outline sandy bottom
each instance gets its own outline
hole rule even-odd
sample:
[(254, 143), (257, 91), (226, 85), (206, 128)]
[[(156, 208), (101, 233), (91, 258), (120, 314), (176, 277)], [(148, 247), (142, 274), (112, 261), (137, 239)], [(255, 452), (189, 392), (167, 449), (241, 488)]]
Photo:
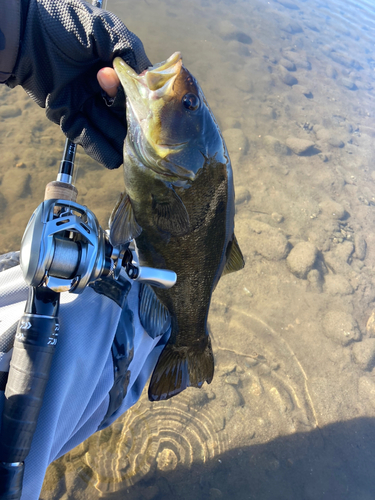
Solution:
[[(176, 50), (181, 50), (186, 65), (199, 81), (220, 124), (232, 159), (236, 190), (236, 234), (246, 260), (245, 270), (222, 279), (213, 297), (209, 320), (216, 360), (216, 373), (212, 384), (199, 390), (190, 389), (166, 403), (149, 403), (143, 395), (139, 403), (111, 427), (95, 435), (48, 469), (41, 500), (105, 498), (135, 500), (230, 498), (241, 499), (371, 500), (374, 496), (375, 336), (375, 265), (374, 80), (373, 48), (375, 17), (366, 5), (353, 7), (332, 3), (327, 7), (316, 1), (244, 1), (190, 0), (186, 2), (151, 0), (137, 2), (111, 0), (109, 5), (140, 37), (152, 62), (164, 60)], [(0, 87), (0, 126), (1, 156), (0, 163), (1, 253), (18, 248), (26, 222), (42, 198), (45, 184), (55, 178), (63, 147), (64, 137), (22, 91)], [(82, 154), (78, 163), (78, 202), (89, 205), (104, 226), (120, 189), (122, 172), (107, 172)]]

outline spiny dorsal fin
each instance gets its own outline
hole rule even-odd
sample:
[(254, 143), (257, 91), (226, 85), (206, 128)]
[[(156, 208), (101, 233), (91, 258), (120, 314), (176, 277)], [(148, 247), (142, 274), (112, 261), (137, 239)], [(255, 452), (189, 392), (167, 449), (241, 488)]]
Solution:
[(142, 326), (150, 337), (154, 339), (166, 332), (170, 324), (170, 316), (167, 309), (160, 301), (151, 287), (146, 284), (142, 284), (139, 293), (139, 315)]
[(188, 232), (190, 227), (189, 217), (185, 206), (180, 198), (173, 189), (168, 189), (167, 195), (163, 197), (152, 195), (152, 206), (154, 213), (154, 222), (161, 231), (168, 232), (174, 236), (182, 236)]
[(118, 246), (124, 244), (137, 237), (141, 233), (142, 229), (136, 221), (129, 197), (124, 191), (119, 197), (109, 219), (110, 235), (110, 241), (113, 246)]
[(226, 249), (227, 260), (223, 271), (222, 276), (242, 269), (245, 264), (243, 256), (238, 244), (236, 237), (235, 238), (234, 234), (232, 240), (228, 244), (227, 251)]

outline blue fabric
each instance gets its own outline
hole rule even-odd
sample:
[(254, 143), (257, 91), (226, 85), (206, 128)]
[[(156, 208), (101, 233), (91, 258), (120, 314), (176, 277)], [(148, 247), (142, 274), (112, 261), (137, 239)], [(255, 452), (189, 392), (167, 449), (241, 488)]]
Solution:
[[(66, 294), (61, 295), (59, 339), (53, 361), (51, 372), (30, 453), (25, 462), (25, 473), (22, 500), (38, 500), (47, 466), (54, 460), (66, 453), (97, 431), (107, 412), (109, 401), (109, 394), (114, 382), (111, 347), (118, 325), (122, 310), (114, 301), (88, 288), (80, 295)], [(106, 422), (106, 426), (114, 421), (137, 401), (169, 336), (169, 331), (153, 340), (141, 326), (138, 314), (138, 302), (139, 286), (136, 282), (128, 294), (128, 306), (133, 315), (133, 328), (124, 328), (128, 335), (133, 335), (134, 339), (129, 339), (129, 345), (134, 345), (134, 357), (129, 367), (130, 379), (127, 394), (118, 410)], [(0, 272), (0, 336), (22, 315), (27, 297), (27, 289), (19, 266)], [(0, 408), (3, 402), (4, 393), (0, 393)]]

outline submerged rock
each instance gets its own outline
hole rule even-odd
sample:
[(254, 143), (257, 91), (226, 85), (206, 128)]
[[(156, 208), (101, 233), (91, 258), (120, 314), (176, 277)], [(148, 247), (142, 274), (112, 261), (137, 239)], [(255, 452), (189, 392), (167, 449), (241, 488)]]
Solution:
[(304, 155), (313, 150), (311, 149), (316, 145), (312, 141), (304, 139), (300, 139), (295, 137), (288, 137), (286, 141), (286, 145), (297, 155)]
[(357, 322), (351, 314), (339, 311), (330, 311), (325, 316), (323, 320), (323, 331), (326, 336), (338, 344), (346, 346), (355, 341), (359, 341), (361, 338), (361, 334), (359, 330)]
[(1, 187), (2, 193), (9, 205), (16, 202), (20, 199), (30, 194), (30, 186), (29, 186), (31, 177), (29, 171), (24, 169), (17, 168), (13, 168), (6, 171), (3, 177)]
[(354, 243), (355, 251), (353, 256), (361, 261), (365, 259), (366, 254), (367, 246), (365, 239), (360, 235), (356, 234), (354, 238)]
[(280, 28), (281, 30), (291, 34), (303, 33), (303, 29), (299, 23), (295, 21), (290, 21), (289, 23), (283, 24), (282, 24)]
[(289, 86), (292, 86), (298, 84), (298, 82), (297, 78), (293, 76), (290, 72), (283, 67), (284, 66), (279, 65), (279, 76), (281, 81), (285, 84)]
[(241, 30), (228, 20), (224, 20), (220, 22), (215, 27), (216, 31), (222, 39), (227, 40), (235, 40), (241, 43), (248, 45), (252, 43), (251, 37), (246, 33)]
[(296, 71), (296, 67), (294, 63), (291, 61), (287, 59), (281, 59), (279, 62), (283, 67), (289, 71)]
[(348, 78), (344, 78), (344, 77), (339, 80), (339, 83), (346, 88), (350, 90), (358, 90), (357, 84)]
[(280, 231), (260, 221), (254, 219), (249, 221), (248, 225), (249, 229), (253, 231), (250, 238), (251, 244), (256, 253), (260, 254), (267, 259), (276, 261), (284, 259), (287, 257), (289, 250), (289, 243), (285, 235)]
[(325, 285), (324, 287), (326, 292), (332, 295), (349, 295), (355, 292), (349, 281), (343, 276), (336, 274), (330, 274), (325, 277)]
[(362, 370), (370, 371), (374, 368), (375, 364), (375, 338), (369, 338), (364, 340), (354, 345), (352, 350), (354, 362), (359, 365)]
[(345, 145), (344, 141), (340, 139), (341, 138), (337, 136), (329, 130), (322, 128), (323, 129), (319, 129), (316, 133), (318, 140), (321, 140), (326, 142), (332, 146), (335, 147), (341, 148)]
[(3, 103), (0, 107), (0, 118), (4, 118), (5, 119), (19, 116), (22, 112), (20, 108), (16, 106), (8, 105), (3, 105)]
[(287, 265), (290, 271), (296, 276), (301, 279), (305, 279), (307, 275), (314, 265), (317, 257), (317, 249), (312, 243), (308, 242), (299, 242), (291, 251), (287, 259)]
[(319, 205), (324, 215), (325, 215), (333, 219), (340, 220), (344, 219), (347, 215), (346, 211), (342, 205), (332, 200), (328, 200), (320, 203)]
[(275, 154), (279, 156), (288, 155), (290, 152), (289, 148), (282, 142), (278, 139), (272, 136), (267, 135), (263, 139), (263, 144), (268, 153), (275, 155)]

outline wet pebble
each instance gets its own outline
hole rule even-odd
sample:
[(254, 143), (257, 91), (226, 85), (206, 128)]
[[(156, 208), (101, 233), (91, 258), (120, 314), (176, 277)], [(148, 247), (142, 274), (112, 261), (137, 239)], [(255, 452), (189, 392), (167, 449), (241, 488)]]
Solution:
[(359, 330), (357, 322), (351, 314), (340, 311), (330, 311), (324, 316), (323, 323), (323, 331), (326, 336), (338, 344), (346, 346), (355, 341), (359, 341), (361, 338), (361, 334)]
[(325, 277), (325, 283), (324, 288), (326, 292), (332, 295), (348, 295), (353, 294), (354, 290), (349, 281), (344, 277), (340, 275), (334, 274), (330, 274)]
[(239, 204), (247, 203), (250, 199), (251, 198), (249, 190), (244, 186), (240, 186), (235, 188), (235, 199), (236, 205), (241, 205)]
[(361, 342), (354, 344), (352, 349), (353, 359), (355, 363), (359, 365), (362, 370), (370, 371), (374, 368), (375, 364), (375, 338), (369, 338), (361, 341)]
[(20, 108), (16, 106), (8, 105), (1, 105), (0, 108), (0, 118), (7, 119), (5, 118), (10, 118), (19, 116), (22, 113)]
[(293, 62), (288, 60), (284, 58), (279, 61), (279, 62), (283, 67), (289, 71), (296, 71), (296, 67), (294, 63)]
[(340, 220), (344, 219), (346, 217), (347, 213), (343, 206), (340, 204), (332, 200), (327, 200), (320, 203), (319, 206), (322, 211), (323, 214), (333, 219)]
[(290, 152), (289, 148), (282, 142), (278, 139), (272, 136), (266, 135), (268, 136), (264, 136), (263, 141), (264, 148), (266, 149), (269, 154), (281, 156), (288, 155)]
[(355, 251), (353, 255), (353, 257), (354, 257), (360, 260), (364, 260), (366, 255), (367, 245), (365, 240), (361, 235), (357, 234), (356, 234), (354, 238), (354, 243)]
[(308, 242), (300, 242), (291, 250), (287, 258), (287, 265), (290, 271), (298, 278), (305, 279), (307, 275), (314, 265), (316, 260), (317, 254), (317, 249), (312, 243)]
[(250, 220), (248, 224), (249, 229), (253, 231), (250, 240), (253, 247), (256, 252), (269, 260), (278, 261), (286, 258), (289, 251), (289, 244), (285, 235), (277, 229), (274, 228), (265, 223), (255, 220)]
[(306, 139), (301, 139), (294, 137), (288, 137), (286, 141), (286, 145), (297, 155), (299, 156), (307, 154), (315, 146), (314, 142), (311, 141)]
[(298, 84), (298, 81), (296, 77), (294, 76), (287, 70), (282, 66), (278, 65), (279, 71), (279, 76), (281, 81), (285, 84), (289, 86), (292, 86)]
[(224, 130), (223, 135), (224, 139), (230, 154), (230, 155), (234, 154), (238, 154), (240, 155), (244, 154), (247, 148), (247, 140), (244, 134), (241, 129), (235, 128)]

